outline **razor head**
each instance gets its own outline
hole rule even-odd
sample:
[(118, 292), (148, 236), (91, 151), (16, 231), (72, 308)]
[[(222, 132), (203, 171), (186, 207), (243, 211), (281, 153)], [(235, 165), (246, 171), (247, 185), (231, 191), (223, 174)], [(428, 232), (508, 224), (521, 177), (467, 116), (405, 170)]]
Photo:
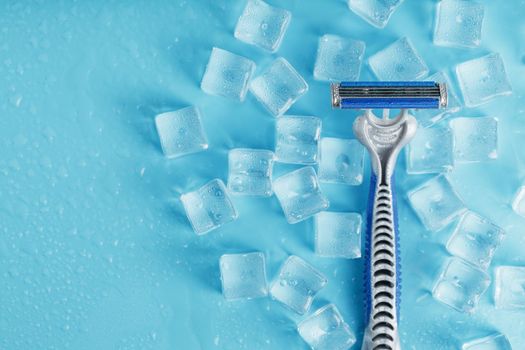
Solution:
[(433, 109), (446, 108), (447, 104), (447, 91), (446, 84), (429, 81), (422, 81), (420, 82), (348, 82), (334, 83), (331, 85), (332, 101), (332, 107), (342, 109)]

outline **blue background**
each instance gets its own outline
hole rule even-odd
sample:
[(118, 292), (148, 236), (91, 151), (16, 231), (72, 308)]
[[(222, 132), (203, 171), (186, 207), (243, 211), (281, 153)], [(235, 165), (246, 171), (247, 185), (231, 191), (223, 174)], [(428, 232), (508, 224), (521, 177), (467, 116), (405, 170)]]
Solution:
[[(245, 3), (241, 0), (158, 1), (1, 1), (0, 9), (0, 349), (307, 349), (294, 328), (299, 318), (268, 299), (228, 303), (221, 296), (218, 263), (220, 254), (258, 250), (266, 254), (270, 280), (289, 253), (301, 256), (321, 270), (330, 281), (315, 300), (313, 309), (333, 301), (361, 340), (363, 328), (362, 260), (325, 259), (314, 256), (312, 220), (289, 226), (275, 198), (233, 198), (241, 216), (237, 221), (200, 238), (193, 233), (176, 198), (214, 178), (227, 179), (227, 151), (234, 147), (273, 148), (274, 120), (250, 94), (244, 104), (204, 94), (198, 87), (213, 45), (252, 58), (262, 68), (278, 55), (287, 58), (307, 80), (311, 90), (290, 109), (289, 114), (315, 115), (323, 118), (323, 136), (352, 138), (351, 125), (357, 113), (331, 110), (328, 84), (314, 81), (312, 75), (318, 37), (328, 32), (367, 41), (366, 58), (400, 37), (408, 35), (432, 71), (451, 70), (455, 64), (494, 51), (501, 53), (515, 94), (495, 100), (482, 108), (463, 110), (458, 116), (492, 115), (499, 118), (499, 160), (486, 163), (457, 165), (449, 176), (469, 208), (487, 216), (506, 229), (507, 235), (491, 267), (501, 264), (525, 266), (525, 221), (512, 213), (509, 203), (524, 177), (525, 87), (525, 3), (521, 1), (485, 1), (486, 11), (481, 48), (469, 50), (434, 47), (431, 41), (436, 2), (428, 0), (405, 0), (383, 31), (372, 27), (350, 11), (342, 0), (273, 0), (269, 3), (292, 10), (293, 18), (280, 50), (272, 56), (233, 38), (233, 29)], [(404, 282), (400, 331), (405, 349), (456, 349), (461, 341), (499, 330), (507, 335), (515, 349), (525, 349), (525, 311), (494, 310), (492, 284), (474, 315), (461, 314), (433, 300), (429, 292), (447, 254), (443, 245), (451, 231), (427, 233), (402, 195), (429, 177), (405, 175), (405, 157), (401, 157), (397, 176)], [(208, 151), (175, 160), (166, 160), (161, 153), (153, 121), (154, 114), (195, 104), (201, 108), (211, 147)], [(364, 211), (368, 180), (361, 187), (322, 185), (335, 210)], [(294, 168), (279, 164), (275, 169), (276, 176)], [(373, 78), (366, 65), (362, 70), (361, 80)]]

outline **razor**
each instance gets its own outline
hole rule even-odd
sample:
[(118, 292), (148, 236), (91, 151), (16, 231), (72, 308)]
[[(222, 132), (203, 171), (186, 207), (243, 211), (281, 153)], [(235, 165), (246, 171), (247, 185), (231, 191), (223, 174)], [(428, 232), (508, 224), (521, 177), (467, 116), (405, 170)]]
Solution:
[[(398, 327), (400, 304), (401, 280), (399, 240), (396, 199), (394, 184), (394, 172), (398, 155), (403, 147), (412, 139), (417, 129), (417, 120), (409, 113), (409, 109), (430, 109), (445, 108), (447, 104), (447, 92), (445, 83), (429, 82), (344, 82), (331, 84), (332, 106), (339, 109), (363, 109), (364, 114), (356, 118), (353, 127), (354, 135), (368, 150), (371, 160), (371, 174), (369, 198), (367, 213), (367, 224), (365, 250), (365, 320), (366, 325), (362, 350), (401, 350)], [(372, 109), (383, 109), (382, 118), (375, 116)], [(401, 110), (397, 116), (390, 118), (389, 113), (391, 109)]]

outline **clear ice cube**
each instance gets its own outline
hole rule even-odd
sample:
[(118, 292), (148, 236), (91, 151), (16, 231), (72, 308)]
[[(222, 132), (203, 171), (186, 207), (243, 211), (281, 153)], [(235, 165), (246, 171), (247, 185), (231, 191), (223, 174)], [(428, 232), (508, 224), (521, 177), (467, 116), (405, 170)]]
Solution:
[(361, 241), (362, 219), (361, 215), (357, 213), (345, 212), (325, 212), (318, 213), (314, 218), (315, 224), (315, 253), (321, 256), (336, 258), (345, 258), (352, 259), (361, 257)]
[(356, 140), (332, 138), (322, 138), (320, 144), (319, 177), (320, 182), (339, 183), (350, 185), (361, 185), (363, 178), (365, 148)]
[(355, 13), (366, 21), (376, 27), (380, 28), (384, 28), (387, 24), (391, 16), (396, 9), (402, 2), (404, 0), (348, 0), (349, 8)]
[(196, 234), (201, 235), (206, 233), (236, 219), (238, 215), (225, 186), (223, 182), (218, 179), (214, 179), (195, 191), (189, 192), (182, 195), (180, 197), (188, 218)]
[(222, 96), (243, 101), (245, 98), (248, 88), (248, 83), (255, 69), (255, 63), (247, 58), (240, 56), (219, 48), (213, 47), (201, 84), (201, 89), (207, 93), (213, 95)]
[(330, 203), (320, 189), (317, 176), (314, 169), (310, 166), (299, 169), (286, 174), (273, 181), (273, 188), (285, 215), (287, 221), (292, 224), (302, 221), (328, 208)]
[(370, 57), (368, 62), (373, 72), (380, 80), (387, 81), (409, 81), (421, 79), (428, 74), (428, 67), (419, 55), (408, 38), (403, 37)]
[(429, 127), (439, 122), (452, 114), (457, 112), (461, 109), (461, 105), (457, 96), (453, 88), (453, 85), (447, 75), (442, 72), (437, 72), (422, 80), (427, 81), (432, 81), (446, 84), (447, 94), (447, 108), (431, 109), (421, 109), (417, 111), (416, 116), (419, 125), (425, 127)]
[(318, 146), (321, 130), (321, 121), (318, 117), (304, 116), (284, 116), (276, 120), (275, 152), (276, 156), (276, 161), (283, 163), (298, 164), (316, 164), (318, 160)]
[(499, 96), (512, 94), (512, 89), (507, 76), (502, 58), (498, 53), (491, 53), (485, 56), (464, 62), (456, 66), (456, 73), (466, 107), (475, 107), (487, 102)]
[(461, 0), (443, 0), (438, 3), (435, 22), (434, 37), (434, 44), (440, 46), (456, 47), (473, 48), (479, 46), (481, 42), (482, 26), (484, 14), (484, 6), (478, 2)]
[(291, 13), (284, 9), (274, 7), (261, 0), (249, 0), (243, 12), (238, 21), (235, 29), (234, 36), (238, 39), (249, 44), (254, 45), (270, 52), (276, 52), (280, 46), (291, 19)]
[(519, 188), (514, 198), (512, 205), (514, 212), (523, 217), (525, 217), (525, 185)]
[(308, 311), (315, 296), (326, 284), (327, 280), (322, 274), (309, 264), (299, 257), (292, 255), (285, 261), (280, 269), (278, 276), (273, 282), (270, 288), (270, 294), (272, 298), (280, 302), (297, 313), (302, 315)]
[(487, 269), (491, 262), (495, 251), (499, 245), (504, 236), (504, 231), (499, 227), (495, 225), (488, 220), (472, 212), (467, 212), (461, 219), (447, 243), (446, 247), (451, 254), (461, 258), (470, 263), (482, 269)]
[(314, 312), (313, 314), (298, 324), (298, 331), (300, 335), (313, 350), (347, 350), (357, 341), (353, 332), (345, 322), (336, 306), (332, 304), (328, 304)]
[(450, 125), (453, 131), (454, 137), (454, 150), (455, 162), (459, 163), (478, 162), (492, 160), (498, 158), (498, 119), (491, 117), (467, 117), (463, 118), (456, 118), (450, 121)]
[(495, 333), (491, 335), (486, 337), (485, 337), (472, 340), (463, 344), (461, 350), (512, 350), (510, 343), (506, 337), (506, 336), (500, 333)]
[(271, 151), (259, 149), (239, 149), (230, 150), (228, 156), (229, 164), (228, 187), (231, 193), (245, 195), (270, 196), (272, 192), (271, 178), (274, 159), (274, 155)]
[(441, 230), (462, 214), (467, 210), (463, 202), (448, 180), (445, 175), (440, 175), (427, 181), (420, 186), (408, 193), (409, 202), (416, 213), (427, 229), (431, 231), (436, 231)]
[(292, 66), (283, 58), (277, 58), (266, 71), (251, 81), (250, 86), (250, 90), (261, 104), (271, 113), (276, 116), (282, 115), (302, 96), (308, 91), (308, 86), (306, 82)]
[(490, 283), (490, 277), (483, 271), (466, 262), (459, 258), (451, 257), (448, 260), (443, 270), (437, 280), (432, 292), (434, 298), (439, 301), (461, 312), (472, 312), (477, 305), (481, 296), (487, 289)]
[(267, 284), (265, 266), (265, 258), (263, 253), (257, 252), (244, 254), (225, 254), (220, 257), (220, 269), (223, 295), (227, 300), (244, 299), (250, 299), (267, 296)]
[(451, 129), (446, 125), (439, 124), (429, 128), (425, 128), (419, 127), (414, 137), (408, 145), (406, 149), (407, 159), (407, 173), (412, 174), (439, 173), (447, 172), (452, 169), (454, 163), (453, 140), (453, 135)]
[(174, 111), (158, 114), (155, 118), (156, 128), (160, 139), (161, 147), (165, 156), (169, 158), (174, 158), (208, 149), (208, 141), (201, 123), (200, 111), (195, 107), (192, 106)]
[(317, 56), (314, 69), (314, 78), (323, 81), (353, 81), (359, 78), (360, 71), (365, 49), (365, 42), (333, 35), (325, 35), (320, 38), (317, 52)]
[(495, 304), (497, 308), (506, 309), (518, 309), (522, 310), (525, 309), (525, 266), (498, 266), (495, 270), (495, 285), (494, 294)]

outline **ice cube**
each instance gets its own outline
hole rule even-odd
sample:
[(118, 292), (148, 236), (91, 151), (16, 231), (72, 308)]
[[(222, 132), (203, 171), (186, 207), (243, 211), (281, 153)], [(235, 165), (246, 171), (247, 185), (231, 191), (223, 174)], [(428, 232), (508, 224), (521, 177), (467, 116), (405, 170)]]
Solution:
[(495, 287), (494, 294), (495, 304), (497, 308), (506, 309), (525, 309), (525, 266), (498, 266), (495, 270)]
[(417, 52), (408, 38), (403, 37), (370, 57), (368, 62), (373, 72), (380, 80), (387, 81), (408, 81), (420, 79), (424, 77), (428, 74), (428, 70), (427, 66)]
[(199, 110), (192, 106), (174, 111), (158, 114), (155, 118), (156, 129), (159, 135), (161, 145), (164, 155), (169, 158), (174, 158), (208, 149), (208, 141), (202, 126), (200, 114)]
[(376, 27), (380, 28), (384, 28), (387, 24), (391, 16), (397, 7), (401, 4), (403, 0), (348, 0), (348, 4), (351, 10), (366, 21)]
[(348, 350), (356, 341), (355, 335), (348, 325), (344, 321), (336, 306), (332, 304), (328, 304), (314, 312), (313, 314), (298, 324), (298, 331), (300, 335), (313, 350)]
[(201, 235), (206, 233), (238, 218), (237, 212), (230, 198), (224, 183), (218, 179), (214, 179), (195, 191), (186, 193), (180, 197), (188, 218), (196, 234)]
[(239, 149), (231, 149), (228, 155), (229, 165), (228, 188), (232, 193), (246, 195), (271, 196), (272, 192), (271, 177), (274, 159), (274, 155), (271, 151), (259, 149)]
[(286, 174), (273, 181), (273, 188), (285, 215), (287, 221), (292, 224), (302, 221), (328, 208), (330, 203), (320, 189), (317, 176), (314, 169), (310, 166), (299, 169)]
[(461, 219), (447, 243), (447, 249), (451, 254), (461, 258), (482, 269), (487, 269), (490, 264), (495, 251), (499, 245), (504, 236), (503, 230), (486, 219), (472, 212), (467, 212)]
[(454, 163), (453, 142), (453, 135), (451, 129), (446, 125), (439, 124), (429, 128), (425, 128), (419, 127), (415, 136), (407, 146), (407, 173), (412, 174), (439, 173), (447, 172), (452, 169)]
[(426, 127), (434, 125), (454, 113), (458, 112), (461, 108), (461, 106), (452, 84), (448, 76), (442, 72), (437, 72), (432, 75), (422, 80), (427, 81), (432, 81), (445, 84), (447, 91), (447, 108), (431, 109), (421, 109), (417, 111), (416, 117), (419, 125)]
[(273, 282), (270, 288), (270, 294), (272, 298), (280, 302), (292, 310), (299, 314), (303, 314), (308, 311), (315, 296), (327, 283), (327, 279), (318, 271), (302, 259), (292, 255), (285, 261), (280, 269), (278, 276)]
[(234, 36), (238, 39), (249, 44), (254, 45), (270, 52), (276, 52), (281, 44), (283, 38), (291, 19), (291, 13), (284, 9), (274, 7), (260, 0), (249, 0), (245, 8), (236, 25)]
[(318, 255), (326, 257), (343, 258), (353, 259), (361, 257), (361, 236), (362, 218), (360, 214), (348, 212), (326, 212), (321, 212), (315, 216), (315, 250)]
[(478, 162), (496, 159), (498, 156), (498, 119), (491, 117), (478, 117), (472, 118), (456, 118), (450, 121), (450, 125), (453, 131), (454, 137), (454, 150), (455, 162), (459, 163), (474, 162)]
[(284, 116), (276, 119), (275, 153), (277, 162), (296, 164), (316, 164), (318, 160), (318, 146), (321, 130), (321, 121), (318, 117), (304, 116)]
[(473, 48), (479, 46), (481, 42), (482, 26), (484, 14), (484, 6), (474, 1), (454, 0), (443, 0), (438, 3), (435, 22), (434, 37), (434, 44), (440, 46)]
[(320, 144), (319, 178), (320, 182), (339, 183), (350, 185), (361, 185), (363, 178), (364, 156), (364, 147), (356, 140), (332, 138), (322, 138)]
[(461, 350), (512, 350), (510, 343), (506, 337), (506, 336), (500, 333), (495, 333), (491, 335), (486, 337), (473, 340), (463, 344)]
[(472, 312), (477, 305), (481, 296), (487, 289), (490, 283), (490, 278), (485, 272), (473, 266), (459, 258), (451, 257), (448, 260), (443, 271), (437, 280), (432, 292), (435, 299), (461, 312)]
[(448, 180), (445, 175), (440, 175), (427, 181), (417, 188), (408, 193), (408, 197), (411, 205), (420, 219), (428, 230), (435, 231), (441, 230), (462, 214), (467, 210), (462, 201)]
[(515, 196), (513, 202), (512, 207), (514, 211), (515, 212), (519, 215), (523, 217), (525, 217), (525, 185), (520, 187)]
[(255, 68), (255, 63), (247, 58), (240, 56), (219, 48), (213, 47), (201, 84), (202, 90), (209, 94), (213, 95), (222, 96), (243, 101), (246, 95), (248, 88), (248, 83)]
[(464, 62), (456, 66), (456, 73), (466, 107), (475, 107), (487, 102), (498, 96), (509, 95), (513, 92), (507, 76), (502, 58), (498, 53), (491, 53), (485, 56)]
[(358, 79), (365, 49), (365, 42), (333, 35), (325, 35), (320, 38), (317, 52), (317, 56), (314, 69), (314, 78), (323, 81), (353, 81)]
[(221, 256), (220, 261), (220, 267), (222, 287), (224, 297), (229, 300), (242, 299), (250, 299), (267, 296), (267, 284), (265, 266), (265, 258), (263, 253), (257, 252), (244, 254), (226, 254)]
[(266, 107), (269, 112), (276, 116), (282, 115), (303, 95), (308, 91), (308, 86), (306, 82), (289, 63), (283, 58), (277, 58), (266, 71), (259, 76), (253, 79), (250, 85), (250, 90), (261, 104)]

